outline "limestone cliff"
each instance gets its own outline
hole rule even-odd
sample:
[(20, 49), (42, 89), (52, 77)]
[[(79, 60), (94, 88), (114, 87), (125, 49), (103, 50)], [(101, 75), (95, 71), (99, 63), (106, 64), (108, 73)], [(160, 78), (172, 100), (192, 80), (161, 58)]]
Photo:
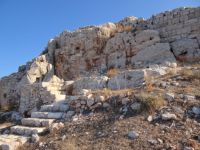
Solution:
[[(81, 88), (86, 88), (89, 86), (95, 88), (102, 88), (106, 87), (114, 89), (119, 86), (114, 80), (120, 80), (119, 84), (126, 84), (126, 86), (121, 85), (120, 87), (132, 87), (141, 85), (142, 81), (141, 78), (150, 71), (141, 72), (129, 71), (125, 76), (123, 72), (129, 69), (141, 69), (148, 68), (155, 64), (164, 67), (175, 67), (177, 61), (198, 61), (200, 58), (200, 7), (196, 8), (181, 8), (158, 14), (146, 20), (133, 17), (128, 17), (117, 23), (109, 23), (99, 26), (90, 26), (79, 29), (73, 32), (65, 31), (53, 39), (50, 40), (45, 51), (41, 55), (29, 62), (25, 65), (20, 67), (18, 72), (11, 75), (0, 80), (0, 104), (2, 110), (16, 109), (23, 113), (37, 109), (43, 104), (50, 103), (57, 100), (64, 99), (67, 94), (71, 94), (79, 92)], [(114, 68), (119, 69), (122, 73), (115, 78), (110, 79), (105, 75), (109, 70)], [(72, 83), (73, 89), (68, 88)], [(73, 81), (69, 82), (69, 80), (75, 80), (74, 85)], [(90, 85), (85, 83), (90, 81)], [(129, 77), (125, 77), (128, 73)], [(97, 78), (92, 78), (94, 76)]]

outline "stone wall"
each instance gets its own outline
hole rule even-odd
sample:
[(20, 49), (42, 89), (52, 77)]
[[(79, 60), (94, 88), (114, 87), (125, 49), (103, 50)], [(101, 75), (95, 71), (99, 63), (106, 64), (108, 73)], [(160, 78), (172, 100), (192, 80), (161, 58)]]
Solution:
[(147, 20), (147, 23), (149, 28), (158, 30), (160, 34), (161, 40), (163, 42), (169, 42), (172, 47), (172, 50), (177, 59), (181, 61), (195, 61), (200, 60), (200, 48), (199, 50), (200, 44), (200, 7), (196, 7), (198, 8), (181, 8), (175, 9), (171, 11), (167, 11), (151, 17), (151, 18)]
[(155, 29), (159, 31), (161, 37), (161, 41), (166, 42), (172, 42), (178, 40), (182, 38), (199, 38), (200, 34), (200, 7), (196, 7), (198, 8), (181, 8), (175, 9), (171, 11), (167, 11), (151, 17), (151, 18), (147, 20), (147, 22), (150, 28)]

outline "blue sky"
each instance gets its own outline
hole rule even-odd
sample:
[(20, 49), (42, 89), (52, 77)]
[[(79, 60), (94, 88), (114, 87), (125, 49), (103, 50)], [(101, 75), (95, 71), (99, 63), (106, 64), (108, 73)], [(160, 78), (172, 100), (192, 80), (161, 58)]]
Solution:
[(16, 71), (19, 66), (39, 55), (46, 45), (49, 39), (54, 37), (64, 30), (73, 30), (79, 27), (89, 25), (98, 25), (107, 22), (116, 22), (127, 16), (132, 16), (148, 18), (152, 15), (166, 10), (170, 10), (174, 8), (185, 6), (200, 6), (200, 0), (0, 0), (0, 53), (0, 77), (7, 75)]

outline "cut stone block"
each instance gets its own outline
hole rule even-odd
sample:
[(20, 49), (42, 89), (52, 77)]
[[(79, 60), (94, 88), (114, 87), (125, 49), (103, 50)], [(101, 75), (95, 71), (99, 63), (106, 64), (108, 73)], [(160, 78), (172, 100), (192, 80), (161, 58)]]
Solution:
[(34, 118), (39, 118), (54, 119), (60, 119), (64, 117), (65, 115), (65, 113), (61, 112), (32, 112), (31, 117)]
[(11, 135), (0, 135), (0, 149), (3, 150), (16, 150), (18, 146), (20, 146), (24, 144), (28, 141), (29, 138), (25, 136), (21, 136), (15, 135), (9, 134)]
[(40, 111), (45, 112), (63, 112), (68, 111), (69, 107), (67, 104), (54, 104), (56, 105), (53, 104), (51, 105), (43, 105), (40, 110)]
[(29, 136), (33, 134), (40, 134), (46, 131), (46, 128), (44, 127), (32, 127), (20, 126), (16, 125), (18, 126), (11, 127), (11, 133), (19, 135), (22, 135)]
[(32, 118), (23, 118), (21, 122), (23, 123), (21, 124), (25, 126), (40, 127), (49, 127), (54, 121), (54, 119), (46, 119)]

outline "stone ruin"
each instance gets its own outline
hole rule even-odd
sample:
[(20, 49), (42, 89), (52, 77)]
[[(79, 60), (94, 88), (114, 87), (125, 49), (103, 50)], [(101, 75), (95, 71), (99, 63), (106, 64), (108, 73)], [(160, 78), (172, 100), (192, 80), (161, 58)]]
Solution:
[[(40, 109), (42, 105), (65, 100), (68, 95), (80, 95), (84, 89), (99, 89), (108, 88), (113, 90), (118, 89), (130, 88), (143, 86), (145, 83), (145, 78), (149, 76), (163, 75), (168, 69), (176, 67), (178, 61), (185, 61), (187, 62), (200, 60), (200, 7), (196, 8), (180, 8), (158, 14), (146, 20), (141, 18), (131, 17), (125, 18), (117, 23), (109, 23), (99, 26), (90, 26), (78, 29), (72, 32), (65, 31), (49, 41), (47, 46), (41, 55), (24, 65), (19, 67), (18, 72), (0, 79), (0, 104), (1, 110), (16, 110), (25, 115), (29, 114)], [(107, 77), (107, 72), (113, 69), (118, 69), (119, 73), (111, 77)]]

